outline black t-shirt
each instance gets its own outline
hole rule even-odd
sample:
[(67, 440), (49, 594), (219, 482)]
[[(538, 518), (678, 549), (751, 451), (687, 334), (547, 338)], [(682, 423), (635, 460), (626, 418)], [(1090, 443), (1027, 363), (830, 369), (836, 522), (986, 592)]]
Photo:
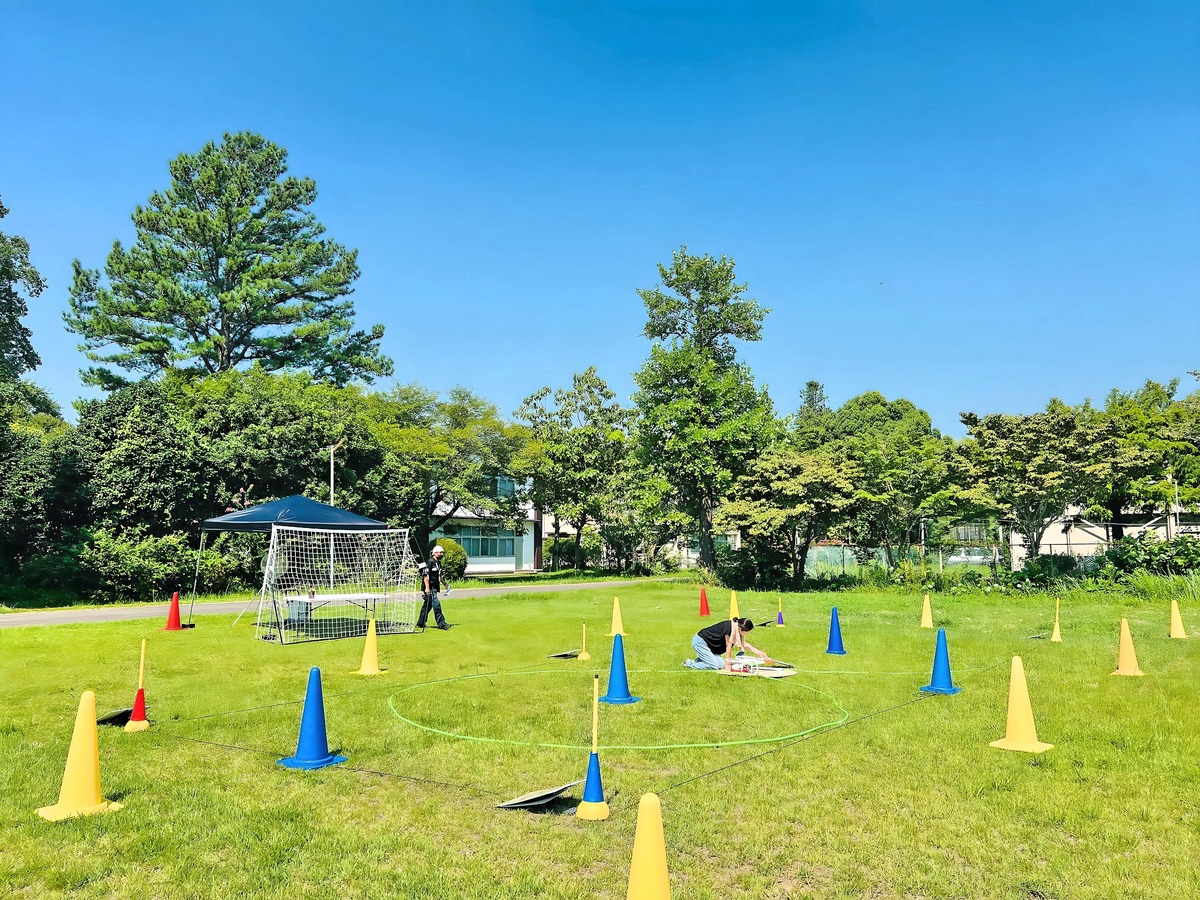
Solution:
[(726, 638), (732, 635), (732, 620), (725, 620), (700, 630), (698, 633), (713, 654), (723, 654), (726, 650)]
[(440, 591), (440, 584), (441, 568), (436, 556), (431, 556), (426, 564), (422, 566), (422, 577), (428, 577), (428, 589), (432, 592)]

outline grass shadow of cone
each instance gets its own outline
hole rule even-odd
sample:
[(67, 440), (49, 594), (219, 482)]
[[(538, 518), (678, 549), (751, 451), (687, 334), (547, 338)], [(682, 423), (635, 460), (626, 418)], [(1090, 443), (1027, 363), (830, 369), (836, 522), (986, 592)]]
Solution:
[(614, 597), (610, 632), (608, 636), (626, 635), (623, 629), (623, 623), (619, 598)]
[(608, 819), (610, 815), (610, 809), (604, 798), (598, 753), (594, 752), (590, 754), (583, 799), (576, 811), (576, 817), (583, 820), (592, 821), (599, 821)]
[(736, 591), (731, 591), (730, 602), (730, 608), (729, 617), (731, 620), (740, 618), (740, 612), (736, 595)]
[(933, 629), (933, 624), (929, 593), (924, 594), (922, 614), (919, 627), (923, 629)]
[(72, 817), (119, 810), (123, 804), (104, 800), (101, 793), (95, 693), (86, 690), (81, 697), (67, 758), (58, 802), (54, 805), (37, 809), (37, 814), (48, 821), (58, 821)]
[(1182, 621), (1177, 601), (1173, 599), (1171, 602), (1171, 615), (1170, 638), (1175, 639), (1187, 639), (1188, 635)]
[(706, 589), (701, 586), (700, 593), (699, 617), (709, 617), (711, 614)]
[(184, 630), (181, 622), (179, 593), (174, 591), (170, 604), (167, 623), (162, 630), (173, 631)]
[(610, 664), (610, 671), (605, 695), (599, 698), (599, 702), (611, 704), (628, 704), (637, 702), (642, 698), (631, 696), (628, 683), (622, 635), (614, 636), (612, 656)]
[(129, 721), (125, 724), (124, 729), (127, 732), (138, 732), (146, 730), (150, 728), (150, 724), (147, 718), (145, 700), (145, 693), (143, 688), (139, 688), (136, 693), (135, 701)]
[(347, 757), (331, 755), (328, 746), (320, 669), (314, 666), (310, 671), (296, 754), (291, 757), (278, 760), (278, 764), (285, 767), (306, 770), (313, 770), (346, 761)]
[(1056, 598), (1056, 606), (1055, 619), (1051, 637), (1049, 641), (1059, 643), (1063, 642), (1060, 627), (1060, 602), (1058, 598)]
[(947, 643), (944, 628), (938, 628), (935, 656), (930, 684), (919, 689), (923, 692), (950, 695), (956, 694), (962, 690), (954, 686), (951, 674)]
[(1022, 659), (1018, 655), (1012, 658), (1006, 730), (1005, 738), (990, 743), (990, 746), (1006, 750), (1038, 754), (1050, 749), (1054, 745), (1038, 741)]
[(652, 793), (646, 793), (640, 798), (626, 900), (669, 900), (671, 895), (660, 797)]
[(366, 635), (360, 669), (350, 674), (365, 676), (371, 676), (383, 674), (384, 670), (379, 667), (377, 634), (375, 621), (372, 617), (369, 621)]
[(1139, 668), (1127, 618), (1121, 617), (1121, 624), (1118, 669), (1110, 674), (1125, 676), (1143, 676), (1144, 674)]
[(834, 655), (846, 655), (846, 650), (844, 649), (840, 625), (840, 621), (837, 607), (833, 607), (831, 613), (830, 626), (828, 642), (826, 653)]

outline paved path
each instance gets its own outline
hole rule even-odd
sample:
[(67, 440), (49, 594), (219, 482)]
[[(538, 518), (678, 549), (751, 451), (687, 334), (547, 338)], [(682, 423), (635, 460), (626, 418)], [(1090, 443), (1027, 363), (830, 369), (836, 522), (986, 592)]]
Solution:
[[(170, 604), (128, 605), (81, 609), (68, 609), (0, 614), (0, 628), (120, 621), (151, 618), (161, 618), (165, 621)], [(626, 587), (639, 581), (622, 580), (578, 583), (554, 583), (515, 584), (493, 587), (454, 589), (448, 599), (452, 604), (455, 599), (491, 596), (512, 593), (535, 593), (590, 589), (609, 589)], [(194, 611), (195, 615), (237, 614), (247, 607), (248, 602), (252, 605), (258, 601), (240, 601), (196, 603)], [(181, 602), (185, 622), (187, 617), (187, 602)]]

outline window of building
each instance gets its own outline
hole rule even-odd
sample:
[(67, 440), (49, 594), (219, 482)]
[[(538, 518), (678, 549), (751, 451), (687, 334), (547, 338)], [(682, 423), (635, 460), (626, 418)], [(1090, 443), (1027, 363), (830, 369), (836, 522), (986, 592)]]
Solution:
[(455, 525), (452, 533), (449, 524), (442, 530), (449, 536), (453, 536), (463, 547), (469, 557), (515, 557), (515, 531), (508, 529), (480, 526), (467, 526)]

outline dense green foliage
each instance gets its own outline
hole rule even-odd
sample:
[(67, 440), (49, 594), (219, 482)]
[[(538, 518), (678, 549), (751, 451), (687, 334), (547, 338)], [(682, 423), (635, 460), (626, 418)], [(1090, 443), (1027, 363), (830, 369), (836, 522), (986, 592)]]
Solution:
[[(34, 369), (41, 363), (31, 343), (31, 332), (21, 320), (28, 312), (27, 297), (38, 297), (46, 285), (37, 269), (30, 263), (28, 242), (21, 237), (0, 232), (0, 381), (11, 381)], [(6, 218), (9, 211), (0, 200), (0, 219)]]

